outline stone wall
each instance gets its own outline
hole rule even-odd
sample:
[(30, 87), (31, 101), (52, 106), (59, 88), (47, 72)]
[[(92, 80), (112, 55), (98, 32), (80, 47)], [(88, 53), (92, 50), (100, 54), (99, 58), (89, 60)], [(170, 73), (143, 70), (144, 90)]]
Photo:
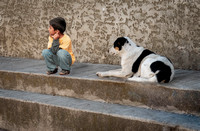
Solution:
[(176, 68), (200, 70), (200, 1), (198, 0), (0, 0), (0, 56), (24, 57), (29, 58), (42, 59), (41, 53), (47, 46), (49, 20), (55, 17), (60, 16), (65, 18), (67, 22), (67, 29), (66, 33), (69, 34), (72, 40), (74, 53), (78, 62), (102, 63), (113, 64), (119, 64), (119, 57), (114, 57), (108, 54), (108, 50), (117, 37), (122, 36), (128, 36), (136, 43), (155, 52), (168, 57), (174, 64)]

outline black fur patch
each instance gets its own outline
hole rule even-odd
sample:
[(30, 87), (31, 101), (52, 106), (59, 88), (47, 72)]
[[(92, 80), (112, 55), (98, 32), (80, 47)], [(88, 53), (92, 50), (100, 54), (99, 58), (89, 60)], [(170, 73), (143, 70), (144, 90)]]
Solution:
[(123, 37), (119, 37), (114, 43), (114, 48), (118, 47), (120, 52), (120, 50), (121, 50), (123, 45), (127, 42), (128, 44), (128, 40), (127, 39)]
[(159, 72), (160, 73), (156, 74), (157, 79), (159, 83), (161, 82), (168, 83), (170, 81), (170, 77), (172, 73), (171, 70), (171, 68), (167, 65), (160, 61), (155, 61), (157, 62), (153, 62), (150, 67), (153, 73), (154, 71), (154, 73), (159, 70)]
[(133, 62), (132, 71), (134, 73), (136, 73), (138, 70), (142, 60), (147, 56), (151, 54), (153, 54), (155, 53), (147, 49), (146, 48), (134, 63)]

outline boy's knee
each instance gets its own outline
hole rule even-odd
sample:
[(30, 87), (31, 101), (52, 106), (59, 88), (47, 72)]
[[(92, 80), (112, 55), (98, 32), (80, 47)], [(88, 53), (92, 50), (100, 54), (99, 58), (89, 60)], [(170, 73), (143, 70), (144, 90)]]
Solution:
[(70, 55), (66, 50), (61, 49), (62, 50), (60, 50), (57, 52), (57, 56), (63, 58), (61, 57), (65, 58)]
[(50, 50), (48, 49), (44, 49), (42, 52), (42, 56), (44, 56), (48, 55)]

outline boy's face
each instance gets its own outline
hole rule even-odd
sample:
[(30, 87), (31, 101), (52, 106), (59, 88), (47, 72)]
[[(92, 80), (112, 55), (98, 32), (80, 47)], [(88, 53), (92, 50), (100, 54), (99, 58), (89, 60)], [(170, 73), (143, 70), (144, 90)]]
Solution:
[(57, 33), (57, 30), (53, 30), (55, 29), (50, 25), (48, 31), (49, 29), (49, 35), (52, 36)]

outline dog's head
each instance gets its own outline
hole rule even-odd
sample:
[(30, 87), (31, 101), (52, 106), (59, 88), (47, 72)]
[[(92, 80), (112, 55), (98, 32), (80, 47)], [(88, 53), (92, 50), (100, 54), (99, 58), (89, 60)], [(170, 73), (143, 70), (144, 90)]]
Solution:
[(112, 54), (120, 54), (118, 53), (123, 52), (123, 50), (128, 44), (130, 46), (131, 45), (130, 41), (128, 37), (120, 37), (116, 39), (114, 43), (114, 46), (108, 51)]
[(122, 50), (122, 45), (123, 47), (125, 43), (128, 43), (128, 40), (124, 37), (121, 37), (117, 38), (117, 39), (114, 43), (114, 49), (118, 51)]

